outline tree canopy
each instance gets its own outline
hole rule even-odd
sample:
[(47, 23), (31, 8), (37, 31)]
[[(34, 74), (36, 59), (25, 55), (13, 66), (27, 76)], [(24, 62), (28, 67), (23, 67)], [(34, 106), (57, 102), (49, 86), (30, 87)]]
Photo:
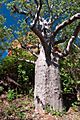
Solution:
[[(17, 14), (23, 15), (23, 21), (19, 20), (19, 22), (23, 28), (22, 31), (18, 32), (19, 33), (24, 31), (26, 33), (25, 31), (27, 30), (28, 31), (31, 29), (40, 39), (42, 44), (45, 43), (46, 40), (42, 40), (43, 38), (43, 37), (48, 39), (47, 43), (51, 42), (51, 46), (54, 46), (65, 42), (66, 46), (65, 50), (63, 50), (62, 54), (58, 54), (61, 56), (63, 56), (64, 53), (65, 57), (70, 50), (70, 48), (73, 42), (76, 38), (77, 36), (77, 43), (79, 43), (79, 39), (80, 23), (80, 8), (79, 6), (80, 2), (75, 0), (66, 0), (68, 1), (60, 0), (51, 0), (53, 1), (47, 0), (18, 0), (20, 1), (15, 0), (13, 1), (7, 1), (7, 5), (13, 15), (19, 15)], [(35, 25), (36, 27), (33, 29), (33, 28)], [(35, 29), (36, 28), (36, 31)]]

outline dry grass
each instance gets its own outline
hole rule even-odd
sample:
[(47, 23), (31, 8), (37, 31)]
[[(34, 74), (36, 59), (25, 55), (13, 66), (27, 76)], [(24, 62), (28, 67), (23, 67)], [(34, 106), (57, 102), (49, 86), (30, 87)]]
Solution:
[(53, 117), (50, 113), (35, 114), (33, 100), (33, 98), (30, 98), (27, 96), (20, 95), (22, 96), (10, 102), (8, 101), (5, 94), (4, 94), (0, 96), (0, 120), (80, 120), (80, 111), (75, 110), (72, 108), (70, 108), (68, 112), (62, 116), (61, 117), (59, 116), (54, 115)]

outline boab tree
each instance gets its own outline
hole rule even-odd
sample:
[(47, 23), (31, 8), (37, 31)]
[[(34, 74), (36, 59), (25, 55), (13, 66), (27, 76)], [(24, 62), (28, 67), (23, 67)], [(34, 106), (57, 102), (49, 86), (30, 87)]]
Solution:
[[(60, 58), (66, 57), (69, 54), (72, 44), (78, 35), (80, 30), (80, 16), (79, 9), (80, 9), (79, 5), (79, 1), (73, 0), (66, 0), (68, 1), (62, 0), (58, 1), (54, 0), (50, 1), (51, 0), (30, 0), (26, 1), (26, 0), (21, 1), (21, 0), (18, 1), (14, 0), (14, 1), (11, 7), (11, 9), (12, 7), (14, 12), (27, 16), (25, 20), (28, 25), (30, 20), (30, 29), (39, 37), (41, 44), (40, 51), (40, 55), (39, 53), (38, 58), (35, 64), (35, 82), (34, 95), (35, 107), (37, 111), (39, 107), (45, 108), (45, 107), (47, 104), (51, 106), (54, 110), (58, 111), (62, 111), (63, 107), (63, 103), (61, 89), (61, 84), (59, 72), (59, 62)], [(60, 50), (59, 50), (58, 46), (66, 41), (66, 45), (64, 49)]]

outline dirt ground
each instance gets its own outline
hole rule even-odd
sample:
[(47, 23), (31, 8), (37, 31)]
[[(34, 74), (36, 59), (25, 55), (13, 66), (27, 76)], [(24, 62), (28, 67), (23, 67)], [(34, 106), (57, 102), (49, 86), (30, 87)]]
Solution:
[(0, 97), (0, 120), (80, 120), (80, 111), (76, 109), (75, 111), (72, 107), (67, 111), (69, 112), (67, 112), (63, 115), (62, 116), (54, 115), (53, 116), (49, 113), (42, 113), (38, 114), (40, 113), (35, 114), (34, 108), (34, 104), (33, 99), (32, 97), (29, 97), (25, 95), (25, 96), (22, 95), (15, 99), (16, 100), (8, 101), (6, 95), (7, 94), (2, 94)]

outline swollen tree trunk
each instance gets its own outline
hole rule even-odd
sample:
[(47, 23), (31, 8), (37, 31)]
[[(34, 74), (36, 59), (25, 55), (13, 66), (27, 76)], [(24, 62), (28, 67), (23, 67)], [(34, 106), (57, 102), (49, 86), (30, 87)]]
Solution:
[(63, 107), (62, 97), (61, 92), (61, 86), (59, 72), (59, 66), (58, 62), (59, 60), (58, 56), (55, 55), (57, 54), (51, 55), (51, 61), (50, 59), (49, 64), (47, 63), (45, 55), (43, 48), (40, 52), (40, 54), (36, 62), (35, 71), (35, 85), (34, 96), (35, 106), (35, 110), (40, 111), (38, 110), (46, 107), (46, 105), (50, 105), (53, 109), (53, 110), (58, 111), (62, 111)]

